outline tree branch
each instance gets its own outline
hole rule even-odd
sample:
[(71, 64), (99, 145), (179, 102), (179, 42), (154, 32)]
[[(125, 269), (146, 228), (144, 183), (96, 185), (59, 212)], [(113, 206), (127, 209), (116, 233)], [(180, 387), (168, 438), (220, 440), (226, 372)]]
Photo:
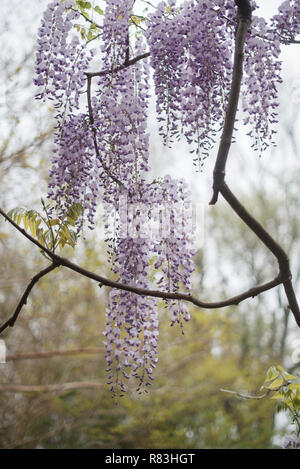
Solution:
[(0, 333), (6, 329), (8, 327), (13, 327), (18, 317), (20, 312), (24, 305), (26, 305), (28, 297), (31, 291), (34, 286), (42, 277), (46, 275), (53, 270), (58, 267), (58, 264), (54, 262), (51, 265), (44, 269), (34, 276), (28, 285), (20, 300), (14, 313), (0, 328)]
[(97, 139), (97, 133), (96, 129), (94, 125), (94, 118), (92, 105), (91, 94), (91, 76), (87, 75), (87, 98), (88, 104), (89, 120), (92, 128), (93, 136), (93, 141), (96, 154), (101, 163), (103, 168), (110, 178), (120, 186), (124, 186), (122, 182), (112, 174), (108, 167), (106, 166), (101, 157), (98, 146)]
[(271, 392), (271, 390), (267, 390), (264, 394), (255, 396), (256, 395), (245, 395), (238, 392), (224, 389), (221, 388), (220, 391), (232, 394), (243, 399), (258, 400), (263, 399), (269, 396)]
[[(21, 233), (50, 257), (52, 264), (34, 277), (28, 286), (13, 316), (0, 328), (0, 333), (9, 326), (13, 326), (15, 321), (31, 290), (35, 283), (42, 277), (59, 266), (63, 266), (95, 281), (99, 282), (100, 286), (104, 285), (144, 296), (150, 296), (165, 299), (183, 300), (202, 308), (214, 309), (238, 304), (248, 298), (253, 297), (278, 285), (283, 283), (290, 307), (300, 328), (300, 311), (291, 281), (291, 275), (288, 258), (284, 251), (266, 231), (246, 210), (233, 194), (225, 183), (225, 168), (231, 144), (240, 91), (243, 69), (243, 57), (245, 40), (251, 20), (251, 6), (249, 0), (235, 0), (238, 10), (238, 25), (236, 34), (234, 63), (231, 88), (224, 126), (214, 171), (213, 196), (210, 205), (217, 203), (219, 192), (237, 214), (270, 250), (278, 260), (280, 272), (273, 280), (260, 286), (256, 286), (238, 295), (223, 301), (215, 302), (204, 302), (189, 294), (183, 293), (172, 293), (146, 289), (113, 281), (87, 270), (56, 254), (41, 244), (19, 226), (0, 208), (0, 213)], [(149, 52), (130, 59), (126, 58), (125, 63), (115, 69), (86, 73), (87, 79), (87, 92), (90, 123), (94, 125), (94, 120), (91, 101), (91, 79), (95, 76), (102, 76), (106, 74), (122, 70), (149, 56)], [(96, 130), (94, 130), (94, 138), (96, 153), (100, 157), (96, 139)]]
[(38, 359), (51, 358), (57, 356), (69, 356), (81, 354), (95, 354), (104, 352), (105, 348), (93, 347), (90, 348), (83, 348), (63, 350), (44, 351), (36, 352), (31, 352), (23, 353), (19, 352), (14, 354), (7, 354), (5, 358), (6, 362), (33, 359)]
[(103, 76), (109, 74), (118, 72), (128, 67), (133, 65), (139, 61), (150, 56), (150, 51), (145, 53), (137, 56), (133, 58), (128, 60), (122, 65), (114, 69), (105, 70), (94, 72), (86, 72), (86, 76), (91, 78), (94, 77), (99, 76)]
[(243, 73), (243, 68), (244, 48), (246, 36), (251, 22), (249, 19), (244, 20), (240, 17), (238, 24), (236, 35), (234, 61), (231, 86), (228, 105), (226, 111), (224, 125), (214, 170), (213, 196), (210, 205), (217, 204), (219, 189), (224, 180), (225, 174), (225, 170), (227, 159), (231, 145), (240, 93), (241, 84)]
[[(48, 272), (44, 268), (44, 275), (59, 266), (63, 266), (84, 276), (98, 282), (102, 287), (103, 285), (121, 290), (131, 292), (143, 296), (149, 296), (159, 298), (186, 301), (193, 304), (198, 307), (206, 309), (215, 309), (239, 304), (241, 302), (249, 298), (254, 297), (277, 286), (285, 280), (280, 274), (271, 281), (259, 286), (255, 286), (244, 292), (231, 298), (222, 301), (214, 302), (204, 302), (189, 294), (183, 293), (173, 293), (154, 290), (150, 290), (136, 286), (128, 285), (115, 281), (109, 279), (89, 271), (65, 258), (61, 257), (54, 253), (46, 247), (42, 245), (23, 229), (20, 227), (0, 208), (0, 212), (20, 233), (46, 253), (52, 260), (53, 264), (47, 268)], [(0, 329), (0, 333), (11, 324), (7, 321)]]
[(295, 318), (297, 324), (300, 328), (300, 312), (296, 297), (291, 280), (292, 276), (290, 270), (289, 261), (288, 257), (284, 251), (262, 226), (250, 215), (244, 207), (229, 189), (225, 182), (225, 170), (228, 156), (232, 141), (235, 119), (239, 100), (241, 83), (243, 74), (243, 61), (245, 40), (251, 20), (251, 6), (248, 0), (235, 0), (238, 7), (238, 26), (236, 36), (234, 62), (231, 88), (228, 105), (226, 112), (224, 126), (214, 170), (213, 196), (209, 205), (215, 205), (218, 199), (218, 195), (220, 192), (231, 207), (273, 254), (277, 259), (279, 264), (280, 274), (289, 304), (289, 306)]

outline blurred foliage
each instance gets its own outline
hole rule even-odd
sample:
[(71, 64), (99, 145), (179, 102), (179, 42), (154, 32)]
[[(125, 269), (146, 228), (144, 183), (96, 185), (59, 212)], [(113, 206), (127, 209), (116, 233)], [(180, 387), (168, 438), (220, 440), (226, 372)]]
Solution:
[[(241, 352), (239, 323), (234, 312), (230, 310), (225, 313), (219, 311), (205, 312), (194, 309), (191, 322), (186, 326), (185, 335), (169, 327), (170, 320), (166, 312), (161, 310), (159, 364), (156, 373), (156, 379), (149, 394), (139, 397), (132, 391), (116, 405), (105, 385), (105, 371), (104, 352), (94, 356), (78, 356), (9, 362), (4, 366), (1, 383), (43, 384), (93, 380), (104, 382), (101, 390), (78, 390), (62, 393), (0, 394), (1, 430), (0, 447), (89, 448), (263, 448), (269, 446), (272, 434), (273, 402), (241, 402), (220, 392), (222, 387), (254, 388), (261, 382), (265, 369), (265, 363), (240, 361)], [(9, 353), (20, 349), (24, 351), (65, 349), (81, 346), (101, 346), (101, 332), (104, 326), (105, 297), (100, 289), (84, 279), (78, 281), (66, 272), (61, 272), (42, 281), (32, 294), (30, 304), (24, 311), (15, 328), (7, 332), (5, 338)], [(84, 254), (91, 269), (94, 261), (88, 251)], [(6, 306), (2, 303), (7, 315), (11, 312), (11, 305)]]
[(290, 412), (291, 421), (295, 426), (295, 432), (297, 437), (300, 437), (300, 378), (285, 371), (280, 365), (271, 367), (268, 371), (266, 380), (263, 386), (271, 394), (271, 399), (275, 399), (278, 403), (277, 405), (278, 411), (283, 410)]

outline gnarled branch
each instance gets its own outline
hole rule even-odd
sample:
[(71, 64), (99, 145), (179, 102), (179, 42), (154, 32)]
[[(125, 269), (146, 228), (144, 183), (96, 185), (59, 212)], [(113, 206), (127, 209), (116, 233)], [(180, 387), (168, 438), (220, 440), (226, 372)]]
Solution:
[[(237, 305), (241, 302), (247, 299), (258, 295), (277, 286), (284, 281), (280, 274), (271, 281), (259, 286), (255, 286), (244, 292), (231, 298), (222, 301), (214, 302), (205, 302), (196, 298), (192, 295), (184, 293), (173, 293), (154, 290), (150, 290), (136, 286), (128, 285), (106, 278), (88, 270), (54, 253), (46, 247), (41, 244), (28, 233), (20, 227), (0, 208), (0, 214), (16, 228), (21, 233), (29, 240), (36, 245), (52, 259), (53, 263), (48, 268), (48, 273), (55, 268), (59, 266), (63, 266), (84, 276), (98, 282), (100, 286), (104, 285), (110, 287), (130, 292), (144, 296), (148, 296), (165, 299), (171, 299), (185, 301), (193, 304), (198, 307), (206, 309), (215, 309), (233, 305)], [(12, 319), (16, 313), (0, 328), (0, 333), (9, 326), (13, 326), (14, 322), (11, 324)], [(19, 314), (21, 308), (25, 303), (20, 302), (17, 308)], [(46, 268), (42, 271), (45, 275)]]

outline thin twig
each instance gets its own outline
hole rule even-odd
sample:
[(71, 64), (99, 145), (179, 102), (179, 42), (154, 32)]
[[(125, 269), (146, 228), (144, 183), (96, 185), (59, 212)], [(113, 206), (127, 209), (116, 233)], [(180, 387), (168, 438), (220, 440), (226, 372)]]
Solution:
[(214, 190), (212, 200), (210, 201), (210, 205), (215, 205), (218, 199), (219, 188), (224, 180), (225, 174), (225, 170), (227, 159), (231, 145), (240, 92), (241, 84), (243, 73), (243, 68), (244, 46), (246, 37), (251, 21), (248, 19), (239, 19), (235, 42), (235, 51), (231, 87), (228, 104), (226, 112), (224, 125), (214, 170), (214, 183), (213, 188)]
[(79, 12), (80, 14), (85, 20), (93, 25), (95, 25), (99, 30), (103, 29), (103, 27), (87, 17), (80, 11), (76, 10), (72, 8), (71, 9), (71, 10), (77, 13)]
[(218, 152), (214, 172), (213, 197), (209, 204), (214, 205), (217, 201), (220, 192), (231, 207), (273, 254), (276, 257), (279, 264), (280, 274), (289, 304), (289, 306), (295, 318), (297, 324), (300, 328), (300, 310), (292, 284), (291, 280), (292, 276), (290, 270), (289, 261), (288, 257), (284, 251), (262, 226), (257, 222), (253, 216), (249, 214), (245, 208), (233, 194), (225, 182), (225, 170), (228, 156), (232, 141), (235, 119), (239, 100), (241, 83), (243, 74), (243, 68), (244, 48), (246, 37), (251, 21), (251, 6), (249, 0), (235, 0), (238, 7), (238, 26), (236, 36), (234, 62), (231, 88), (228, 105), (226, 112), (225, 121)]
[[(278, 285), (283, 282), (290, 307), (300, 328), (300, 313), (296, 298), (291, 281), (291, 276), (288, 257), (283, 250), (264, 229), (246, 210), (229, 189), (224, 180), (226, 162), (231, 144), (235, 118), (239, 99), (243, 68), (243, 53), (246, 35), (251, 21), (251, 8), (249, 0), (234, 0), (238, 6), (238, 26), (236, 35), (235, 54), (232, 83), (228, 107), (226, 113), (224, 127), (214, 172), (214, 192), (211, 204), (216, 204), (220, 192), (233, 209), (239, 216), (272, 252), (278, 260), (280, 272), (273, 280), (260, 286), (256, 286), (232, 298), (217, 302), (204, 302), (189, 294), (164, 292), (146, 289), (113, 281), (89, 271), (54, 253), (46, 247), (42, 245), (17, 224), (0, 208), (0, 213), (20, 232), (49, 256), (53, 263), (34, 277), (25, 292), (14, 315), (0, 328), (0, 332), (9, 326), (13, 325), (33, 286), (42, 277), (58, 266), (64, 266), (86, 277), (99, 282), (100, 286), (104, 285), (144, 296), (150, 296), (165, 299), (184, 300), (202, 308), (214, 309), (232, 305), (236, 305), (248, 298), (253, 297)], [(87, 79), (87, 86), (88, 104), (91, 124), (94, 124), (91, 100), (91, 79), (95, 76), (102, 76), (106, 74), (119, 71), (149, 56), (148, 52), (127, 61), (116, 69), (98, 72), (86, 73)], [(97, 149), (96, 137), (94, 133), (96, 153)]]
[(224, 389), (221, 388), (220, 391), (232, 394), (243, 399), (247, 399), (258, 400), (266, 398), (270, 393), (272, 391), (268, 390), (264, 393), (264, 394), (256, 396), (254, 395), (245, 395), (238, 392), (233, 391)]
[(133, 65), (139, 61), (150, 56), (150, 51), (146, 53), (142, 54), (131, 59), (126, 62), (118, 67), (114, 68), (116, 69), (111, 69), (94, 72), (86, 72), (86, 76), (89, 77), (104, 76), (108, 74), (115, 73), (125, 69), (128, 67)]
[(13, 327), (24, 305), (26, 305), (28, 297), (31, 291), (34, 286), (41, 278), (49, 273), (58, 267), (57, 263), (53, 262), (51, 265), (41, 271), (33, 277), (22, 296), (21, 300), (20, 300), (14, 313), (0, 328), (0, 333), (6, 329), (8, 327)]
[(120, 186), (124, 186), (122, 182), (112, 174), (108, 167), (106, 166), (101, 157), (97, 141), (97, 131), (94, 125), (94, 118), (91, 97), (91, 77), (87, 75), (87, 98), (88, 104), (89, 118), (93, 134), (93, 140), (95, 151), (97, 156), (100, 161), (103, 168), (110, 178)]

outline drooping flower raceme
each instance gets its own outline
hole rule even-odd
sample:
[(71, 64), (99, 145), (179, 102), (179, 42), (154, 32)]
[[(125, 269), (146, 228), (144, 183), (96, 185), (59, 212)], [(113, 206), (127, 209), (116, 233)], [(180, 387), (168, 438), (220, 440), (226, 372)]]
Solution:
[(270, 144), (274, 144), (274, 137), (275, 131), (274, 126), (278, 121), (278, 116), (277, 109), (279, 105), (278, 101), (277, 90), (278, 84), (282, 82), (281, 76), (280, 45), (278, 37), (267, 25), (266, 21), (262, 18), (254, 17), (251, 26), (251, 33), (247, 36), (244, 69), (245, 78), (242, 87), (243, 109), (245, 115), (244, 124), (250, 124), (250, 130), (249, 134), (253, 141), (254, 149), (260, 152), (265, 150)]
[[(201, 167), (214, 143), (218, 131), (222, 128), (231, 82), (233, 48), (236, 25), (236, 16), (235, 1), (213, 0), (209, 3), (205, 0), (187, 0), (180, 4), (173, 0), (160, 2), (155, 12), (150, 17), (150, 24), (146, 33), (151, 55), (151, 64), (154, 70), (158, 117), (162, 124), (160, 130), (166, 143), (183, 133), (196, 154), (195, 161)], [(245, 73), (243, 81), (243, 109), (246, 113), (244, 121), (250, 128), (249, 134), (256, 150), (262, 151), (274, 143), (275, 125), (278, 121), (277, 110), (277, 87), (281, 81), (280, 42), (291, 40), (300, 30), (300, 21), (299, 0), (284, 2), (279, 9), (279, 15), (275, 15), (269, 25), (264, 19), (253, 16), (252, 26), (247, 38), (245, 53)], [(252, 9), (258, 8), (256, 2), (251, 1)]]
[(43, 99), (46, 97), (54, 102), (54, 106), (58, 109), (57, 117), (59, 122), (63, 118), (67, 111), (72, 112), (74, 108), (79, 109), (79, 99), (86, 84), (86, 80), (85, 73), (93, 56), (94, 51), (92, 49), (88, 55), (84, 46), (80, 44), (80, 40), (73, 27), (74, 20), (79, 17), (79, 13), (72, 9), (76, 4), (75, 0), (68, 0), (62, 3), (58, 0), (54, 0), (48, 6), (44, 14), (41, 25), (38, 32), (38, 41), (35, 68), (36, 76), (34, 81), (36, 85), (40, 87), (40, 92), (36, 98)]
[[(192, 206), (186, 186), (183, 181), (174, 180), (168, 176), (158, 183), (139, 185), (140, 192), (128, 199), (122, 197), (118, 213), (120, 220), (120, 226), (113, 257), (114, 272), (120, 282), (127, 285), (151, 290), (155, 287), (167, 292), (173, 293), (191, 290), (190, 276), (194, 269), (193, 254), (193, 219)], [(114, 395), (126, 391), (126, 381), (132, 376), (138, 380), (138, 390), (152, 383), (152, 373), (157, 363), (158, 321), (157, 299), (121, 290), (111, 291), (105, 331), (105, 340), (108, 377), (108, 382)], [(171, 315), (171, 325), (178, 323), (182, 329), (184, 322), (191, 318), (186, 303), (170, 300), (165, 300)]]
[(85, 73), (94, 55), (94, 50), (87, 51), (85, 45), (80, 44), (80, 40), (73, 27), (73, 23), (80, 14), (72, 9), (76, 4), (75, 0), (68, 0), (62, 4), (59, 0), (53, 0), (48, 6), (43, 16), (42, 23), (38, 33), (38, 42), (35, 67), (36, 75), (34, 82), (39, 88), (38, 99), (50, 99), (53, 103), (56, 112), (55, 116), (57, 124), (54, 136), (54, 144), (52, 152), (52, 167), (50, 171), (49, 196), (55, 202), (59, 215), (65, 214), (73, 204), (80, 203), (86, 211), (89, 222), (93, 224), (95, 201), (98, 194), (98, 180), (99, 174), (97, 161), (94, 156), (93, 141), (89, 127), (88, 116), (80, 111), (80, 97), (85, 92), (86, 80)]
[(230, 81), (232, 66), (233, 35), (234, 29), (230, 23), (231, 12), (223, 2), (224, 15), (219, 14), (221, 2), (193, 1), (184, 1), (179, 10), (175, 0), (168, 3), (164, 1), (160, 2), (155, 12), (150, 17), (151, 22), (146, 34), (151, 54), (151, 64), (154, 70), (154, 77), (156, 89), (158, 119), (162, 122), (161, 131), (166, 142), (183, 133), (197, 155), (195, 161), (201, 164), (213, 145), (216, 133), (221, 127), (230, 86)]
[[(113, 269), (120, 283), (140, 288), (150, 289), (157, 284), (150, 269), (151, 259), (158, 255), (158, 243), (166, 243), (166, 237), (157, 239), (151, 231), (151, 221), (155, 223), (154, 206), (158, 206), (160, 210), (166, 210), (168, 204), (173, 203), (175, 209), (176, 198), (183, 198), (182, 183), (171, 182), (170, 178), (162, 181), (158, 184), (149, 184), (146, 180), (146, 174), (149, 168), (148, 157), (149, 137), (147, 131), (147, 110), (149, 94), (149, 67), (147, 63), (137, 63), (127, 68), (119, 69), (128, 57), (128, 20), (133, 2), (128, 2), (128, 11), (122, 3), (123, 9), (120, 13), (119, 2), (107, 2), (107, 10), (108, 20), (104, 22), (102, 51), (104, 55), (105, 68), (113, 72), (99, 78), (95, 99), (93, 103), (94, 121), (97, 143), (103, 169), (102, 179), (103, 193), (107, 213), (113, 214), (113, 220), (118, 219), (118, 228), (109, 239)], [(137, 390), (150, 385), (153, 378), (152, 373), (157, 361), (158, 323), (157, 299), (139, 295), (130, 292), (118, 290), (111, 292), (104, 335), (106, 348), (107, 370), (109, 374), (108, 382), (114, 395), (126, 391), (126, 382), (132, 375), (137, 381)], [(175, 237), (169, 254), (169, 270), (161, 273), (166, 277), (165, 283), (172, 286), (166, 290), (174, 292), (180, 287), (190, 289), (189, 277), (193, 269), (192, 254), (187, 259), (184, 247), (185, 237), (177, 237), (178, 249), (182, 245), (182, 258), (171, 249), (176, 247)], [(135, 45), (136, 55), (143, 53), (143, 42), (139, 38)], [(173, 270), (172, 257), (177, 256), (176, 270)], [(168, 194), (169, 200), (163, 197), (163, 191)], [(184, 319), (188, 321), (188, 315), (186, 311)], [(189, 230), (186, 236), (191, 236)], [(118, 21), (120, 27), (116, 28)]]

